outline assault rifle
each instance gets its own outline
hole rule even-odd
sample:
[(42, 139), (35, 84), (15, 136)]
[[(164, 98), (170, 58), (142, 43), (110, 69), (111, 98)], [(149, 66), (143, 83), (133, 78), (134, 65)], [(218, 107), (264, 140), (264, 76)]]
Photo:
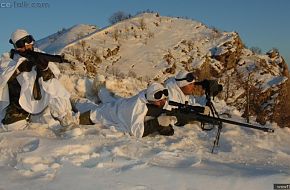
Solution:
[[(218, 117), (220, 116), (216, 115), (211, 116), (202, 114), (200, 109), (201, 107), (197, 109), (197, 108), (198, 107), (185, 104), (178, 103), (173, 101), (169, 101), (169, 105), (171, 105), (176, 107), (178, 108), (172, 108), (172, 110), (171, 111), (167, 110), (163, 110), (163, 112), (167, 115), (176, 116), (178, 120), (180, 119), (186, 121), (199, 121), (203, 124), (206, 123), (211, 124), (214, 126), (218, 126), (218, 130), (217, 133), (212, 149), (212, 154), (214, 151), (215, 147), (219, 145), (220, 134), (223, 126), (223, 123), (227, 123), (240, 126), (254, 129), (272, 133), (274, 132), (274, 130), (260, 125), (256, 125), (247, 123), (245, 123)], [(213, 111), (217, 111), (213, 108), (215, 107), (210, 107), (212, 112)]]
[(36, 63), (46, 64), (47, 66), (48, 62), (55, 62), (60, 63), (67, 62), (67, 60), (63, 58), (65, 57), (61, 55), (53, 55), (45, 53), (33, 51), (20, 52), (16, 50), (12, 49), (11, 48), (10, 54), (10, 58), (13, 59), (15, 53), (19, 54), (24, 57), (33, 62)]
[(27, 61), (23, 61), (19, 66), (18, 69), (21, 73), (22, 72), (26, 71), (27, 72), (31, 71), (32, 67), (36, 65), (37, 71), (37, 78), (35, 81), (33, 89), (33, 96), (35, 100), (39, 100), (42, 98), (41, 91), (38, 79), (39, 77), (43, 77), (43, 80), (46, 81), (50, 79), (55, 77), (53, 73), (48, 67), (49, 62), (56, 62), (61, 63), (66, 62), (66, 61), (62, 55), (52, 55), (40, 52), (32, 51), (30, 51), (20, 52), (14, 49), (13, 48), (10, 52), (10, 58), (13, 59), (14, 55), (18, 54), (27, 59)]

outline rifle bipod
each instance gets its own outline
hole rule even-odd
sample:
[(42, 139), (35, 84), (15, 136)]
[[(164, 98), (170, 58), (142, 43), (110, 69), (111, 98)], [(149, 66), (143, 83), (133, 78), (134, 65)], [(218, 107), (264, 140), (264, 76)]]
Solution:
[[(206, 100), (207, 98), (206, 107), (207, 105), (210, 109), (210, 113), (212, 114), (212, 118), (213, 117), (219, 118), (219, 115), (211, 100), (211, 98), (207, 93), (206, 96)], [(216, 136), (214, 142), (211, 153), (215, 153), (214, 152), (215, 147), (219, 146), (219, 141), (222, 128), (222, 122), (218, 122), (218, 128)], [(204, 123), (202, 126), (203, 130), (204, 128)], [(214, 126), (214, 124), (212, 128), (213, 130)]]
[(218, 127), (218, 129), (214, 142), (211, 153), (214, 153), (214, 148), (218, 146), (219, 146), (219, 142), (221, 130), (222, 130), (222, 123), (220, 123)]

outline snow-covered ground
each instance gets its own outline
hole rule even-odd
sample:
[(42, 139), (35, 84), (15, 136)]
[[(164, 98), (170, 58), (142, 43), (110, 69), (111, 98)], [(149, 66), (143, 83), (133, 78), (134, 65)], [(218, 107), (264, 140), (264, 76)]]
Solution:
[(6, 190), (27, 189), (69, 189), (73, 190), (84, 189), (201, 189), (251, 189), (260, 190), (273, 189), (273, 183), (289, 183), (290, 177), (290, 156), (289, 141), (290, 129), (276, 129), (275, 134), (267, 134), (263, 132), (228, 125), (224, 127), (218, 152), (214, 154), (210, 153), (216, 131), (208, 132), (201, 131), (198, 125), (191, 124), (181, 128), (175, 127), (175, 135), (171, 137), (157, 136), (152, 136), (141, 139), (137, 139), (117, 131), (112, 127), (108, 129), (101, 126), (82, 126), (78, 129), (67, 132), (66, 138), (57, 138), (46, 126), (40, 125), (32, 126), (27, 129), (0, 133), (0, 169), (0, 189)]
[[(25, 128), (25, 121), (8, 128), (8, 132), (2, 131), (0, 135), (0, 190), (35, 189), (41, 190), (48, 189), (68, 189), (72, 190), (87, 189), (194, 189), (200, 190), (209, 189), (239, 189), (272, 190), (275, 183), (289, 183), (290, 179), (290, 129), (286, 128), (282, 129), (277, 127), (273, 124), (268, 124), (275, 129), (275, 133), (267, 133), (251, 129), (225, 124), (221, 134), (220, 145), (213, 155), (211, 150), (216, 133), (216, 129), (208, 132), (200, 130), (199, 123), (187, 125), (183, 127), (175, 127), (175, 135), (170, 137), (152, 135), (146, 138), (138, 139), (117, 131), (114, 126), (108, 128), (99, 125), (85, 126), (69, 131), (62, 137), (57, 137), (48, 126), (34, 123)], [(225, 106), (225, 102), (215, 99), (215, 106), (220, 111), (230, 113), (234, 119), (240, 120), (240, 113), (233, 108)], [(127, 91), (137, 91), (137, 85), (130, 79), (123, 80), (123, 84), (127, 84)], [(110, 79), (109, 85), (113, 90), (121, 92), (120, 83)], [(85, 85), (79, 85), (80, 91), (85, 91)], [(81, 84), (80, 80), (75, 83)]]
[(92, 25), (88, 25), (81, 24), (73, 26), (71, 28), (59, 30), (59, 31), (41, 40), (37, 41), (37, 46), (45, 52), (56, 53), (66, 46), (68, 44), (81, 39), (82, 38), (97, 31), (97, 27)]

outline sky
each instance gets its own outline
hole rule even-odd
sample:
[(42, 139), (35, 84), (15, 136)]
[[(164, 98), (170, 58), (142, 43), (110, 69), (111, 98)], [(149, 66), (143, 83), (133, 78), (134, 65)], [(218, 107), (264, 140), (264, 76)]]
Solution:
[(242, 40), (247, 47), (260, 47), (263, 53), (273, 48), (277, 48), (290, 67), (290, 1), (288, 0), (190, 0), (87, 0), (79, 1), (73, 0), (69, 1), (49, 0), (0, 0), (0, 17), (1, 21), (0, 36), (0, 55), (4, 52), (9, 51), (12, 47), (8, 41), (12, 32), (19, 28), (25, 29), (33, 35), (36, 40), (43, 38), (64, 28), (68, 28), (76, 24), (92, 24), (101, 27), (105, 27), (109, 25), (108, 18), (114, 13), (118, 11), (122, 11), (133, 15), (138, 12), (148, 9), (158, 13), (162, 16), (185, 17), (199, 21), (211, 27), (214, 27), (223, 31), (234, 31), (238, 32)]

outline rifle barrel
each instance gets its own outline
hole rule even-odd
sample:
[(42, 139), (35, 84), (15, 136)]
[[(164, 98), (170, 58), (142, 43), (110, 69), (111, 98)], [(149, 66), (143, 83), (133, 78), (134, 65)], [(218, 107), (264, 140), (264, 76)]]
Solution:
[(254, 129), (261, 130), (265, 132), (269, 132), (273, 133), (274, 131), (274, 129), (269, 128), (257, 125), (246, 123), (244, 123), (236, 121), (223, 118), (220, 118), (209, 116), (194, 112), (195, 113), (186, 113), (187, 117), (191, 117), (196, 120), (208, 123), (216, 124), (221, 123), (227, 123), (236, 125), (245, 127)]
[[(179, 108), (175, 108), (171, 110), (173, 111), (164, 111), (167, 113), (171, 115), (173, 115), (177, 112), (179, 112), (185, 117), (187, 117), (187, 119), (190, 119), (199, 121), (207, 123), (218, 124), (223, 123), (227, 123), (236, 125), (246, 127), (273, 133), (274, 131), (274, 129), (269, 128), (258, 125), (251, 124), (247, 123), (244, 123), (236, 121), (223, 118), (214, 117), (202, 114), (190, 109), (190, 111), (186, 110), (186, 108), (190, 108), (193, 106), (190, 106), (172, 101), (169, 101), (169, 105), (177, 106)], [(182, 111), (185, 110), (187, 111)]]
[(241, 126), (255, 129), (260, 130), (267, 132), (269, 132), (273, 133), (274, 131), (274, 129), (269, 128), (261, 126), (255, 125), (252, 124), (239, 122), (232, 120), (221, 118), (214, 118), (218, 121), (231, 124), (237, 125)]

